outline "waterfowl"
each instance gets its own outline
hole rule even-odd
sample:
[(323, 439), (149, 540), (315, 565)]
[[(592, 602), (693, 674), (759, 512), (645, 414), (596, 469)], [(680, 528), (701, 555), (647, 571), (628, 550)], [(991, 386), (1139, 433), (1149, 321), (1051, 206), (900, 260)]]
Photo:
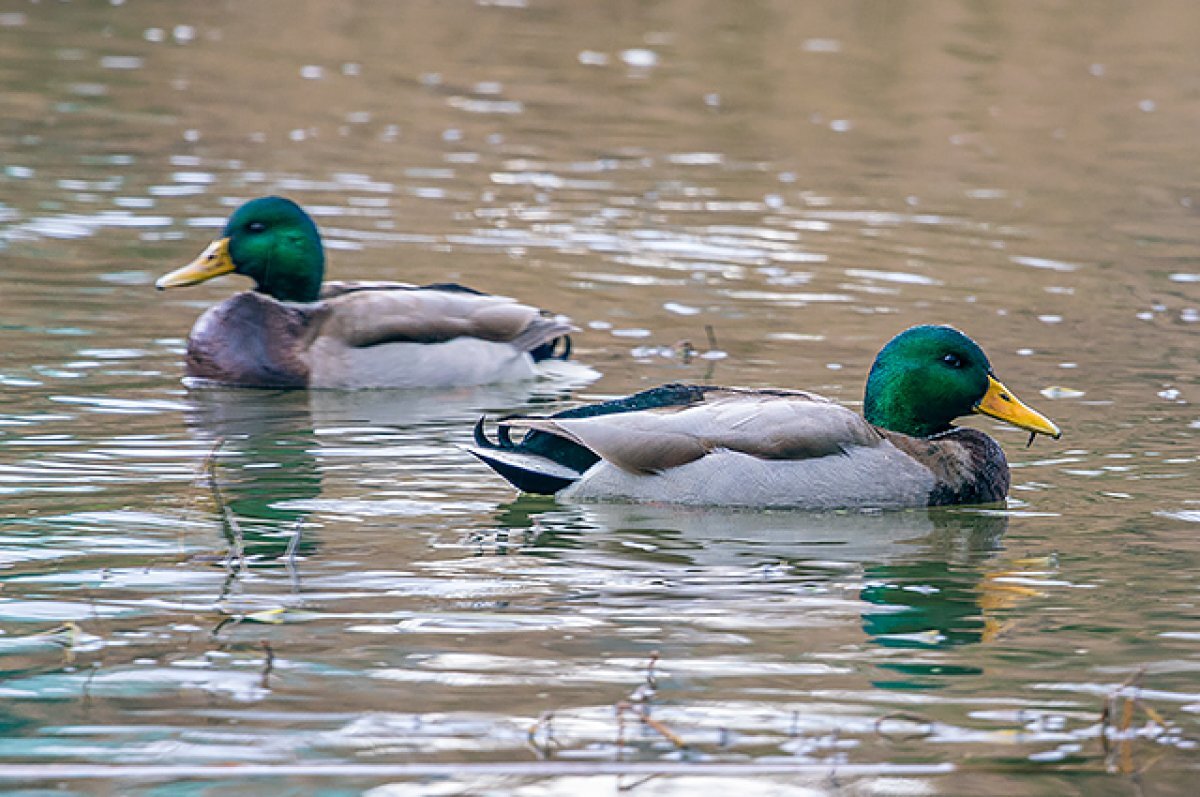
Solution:
[(237, 294), (203, 313), (188, 336), (186, 375), (226, 385), (279, 388), (435, 388), (511, 381), (536, 376), (535, 362), (569, 354), (569, 320), (501, 296), (488, 295), (456, 284), (417, 286), (401, 283), (323, 282), (325, 259), (320, 234), (311, 217), (293, 201), (273, 195), (250, 200), (232, 213), (220, 237), (193, 261), (156, 281), (158, 290), (196, 284), (232, 272), (252, 278), (255, 289)]
[[(997, 380), (981, 347), (952, 327), (923, 325), (901, 332), (879, 351), (867, 379), (863, 415), (810, 392), (670, 384), (611, 401), (579, 407), (546, 417), (513, 417), (501, 420), (496, 443), (488, 439), (479, 420), (471, 452), (522, 491), (585, 501), (605, 500), (741, 507), (827, 509), (865, 507), (887, 508), (1000, 502), (1006, 497), (1011, 478), (1002, 448), (983, 431), (951, 424), (958, 417), (980, 412), (1031, 432), (1059, 438), (1059, 427), (1024, 404)], [(512, 430), (525, 430), (525, 437), (514, 442)]]

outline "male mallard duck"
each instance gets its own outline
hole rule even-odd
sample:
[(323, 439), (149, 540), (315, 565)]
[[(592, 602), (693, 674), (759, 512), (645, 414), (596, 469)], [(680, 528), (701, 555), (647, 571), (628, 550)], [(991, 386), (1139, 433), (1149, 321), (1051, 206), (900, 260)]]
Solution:
[[(1021, 402), (994, 377), (987, 357), (975, 342), (952, 327), (927, 325), (910, 328), (892, 339), (878, 354), (867, 381), (863, 417), (821, 396), (801, 391), (759, 390), (676, 384), (662, 386), (621, 399), (576, 408), (548, 417), (515, 417), (501, 421), (498, 444), (487, 440), (480, 420), (471, 452), (521, 490), (582, 500), (606, 500), (774, 508), (896, 507), (999, 502), (1005, 498), (1011, 478), (1001, 446), (981, 430), (951, 425), (954, 418), (982, 412), (1034, 433), (1060, 437), (1058, 426)], [(529, 430), (521, 442), (512, 442), (510, 429)]]
[(187, 340), (186, 373), (190, 376), (236, 386), (286, 388), (446, 387), (518, 380), (535, 376), (534, 363), (554, 356), (559, 343), (569, 353), (568, 320), (503, 297), (488, 295), (451, 283), (417, 287), (401, 283), (323, 282), (324, 252), (317, 226), (297, 203), (274, 196), (251, 200), (234, 211), (220, 236), (193, 262), (158, 279), (158, 289), (191, 285), (234, 271), (255, 281), (255, 290), (240, 293), (203, 313)]

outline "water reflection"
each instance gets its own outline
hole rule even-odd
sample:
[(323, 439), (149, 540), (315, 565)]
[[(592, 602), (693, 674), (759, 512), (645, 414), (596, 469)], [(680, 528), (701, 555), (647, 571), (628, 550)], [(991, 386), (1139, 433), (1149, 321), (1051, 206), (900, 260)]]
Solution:
[[(1196, 346), (1195, 89), (1176, 74), (1192, 58), (1200, 5), (1169, 0), (1158, 15), (1126, 3), (1066, 15), (1059, 4), (883, 4), (620, 4), (279, 2), (246, 4), (30, 3), (1, 15), (9, 105), (0, 126), (0, 339), (0, 491), (7, 498), (0, 528), (3, 765), (36, 761), (54, 779), (62, 762), (171, 765), (217, 761), (229, 793), (261, 785), (224, 764), (523, 761), (532, 719), (550, 710), (561, 757), (616, 757), (614, 704), (640, 682), (649, 650), (663, 652), (661, 720), (716, 761), (792, 756), (831, 762), (842, 788), (855, 793), (1043, 794), (1119, 792), (1130, 784), (1106, 774), (1097, 737), (1099, 704), (1143, 667), (1145, 688), (1127, 695), (1183, 729), (1160, 737), (1139, 708), (1131, 732), (1146, 793), (1190, 794), (1200, 700), (1195, 688)], [(713, 361), (682, 362), (680, 341), (720, 341), (720, 382), (805, 386), (841, 400), (857, 400), (874, 344), (909, 324), (938, 320), (985, 333), (1000, 368), (1053, 400), (1072, 442), (1053, 456), (1003, 432), (1024, 514), (995, 542), (986, 519), (916, 513), (873, 518), (736, 517), (518, 501), (495, 510), (504, 490), (457, 449), (478, 412), (518, 411), (562, 396), (392, 397), (385, 394), (292, 396), (179, 394), (182, 323), (227, 294), (219, 285), (170, 303), (148, 297), (153, 275), (194, 250), (240, 198), (281, 191), (320, 211), (335, 274), (418, 282), (452, 279), (553, 307), (578, 319), (580, 358), (606, 370), (594, 399), (701, 374)], [(195, 468), (224, 435), (218, 472), (237, 517), (262, 537), (258, 562), (228, 593), (206, 556), (221, 544)], [(548, 794), (611, 790), (612, 782), (541, 778), (475, 781), (451, 774), (437, 789)], [(879, 740), (875, 720), (902, 705), (937, 717), (936, 736), (904, 743)], [(843, 767), (933, 760), (956, 773), (855, 782)], [(276, 564), (296, 519), (314, 548), (298, 562), (302, 596)], [(658, 778), (635, 789), (691, 794), (713, 785)], [(678, 751), (648, 730), (639, 757), (662, 761)], [(729, 790), (766, 793), (778, 784), (749, 775), (727, 781)], [(830, 791), (826, 775), (781, 786)], [(264, 639), (279, 658), (264, 688)], [(229, 613), (267, 621), (210, 628)], [(53, 635), (69, 621), (80, 627), (69, 646)], [(1023, 563), (1060, 553), (1060, 569)]]
[[(226, 506), (233, 517), (224, 519), (226, 536), (243, 535), (246, 556), (251, 559), (280, 557), (309, 513), (281, 506), (282, 502), (315, 498), (321, 493), (321, 475), (313, 450), (317, 444), (309, 416), (306, 396), (290, 395), (288, 391), (264, 391), (203, 389), (190, 391), (191, 407), (185, 414), (190, 434), (213, 446), (212, 460), (206, 469), (215, 499)], [(315, 535), (303, 534), (300, 543), (303, 553), (315, 550)]]
[(317, 546), (316, 527), (307, 522), (315, 506), (338, 509), (338, 505), (321, 504), (323, 469), (336, 467), (335, 461), (360, 452), (361, 446), (381, 442), (393, 444), (385, 451), (421, 455), (426, 436), (444, 437), (449, 429), (466, 431), (481, 413), (508, 413), (561, 400), (575, 387), (598, 376), (592, 369), (566, 362), (548, 377), (537, 381), (429, 391), (375, 390), (350, 392), (336, 391), (277, 391), (222, 387), (193, 382), (188, 394), (187, 427), (193, 438), (213, 448), (205, 479), (216, 500), (233, 514), (225, 520), (227, 536), (243, 536), (246, 555), (252, 559), (278, 557), (286, 551), (297, 533), (301, 534), (299, 553), (311, 553)]
[(909, 556), (926, 549), (932, 557), (959, 557), (963, 550), (993, 550), (1008, 524), (1006, 514), (940, 510), (800, 512), (696, 508), (646, 504), (559, 504), (550, 499), (522, 496), (498, 508), (497, 523), (507, 530), (527, 529), (539, 533), (539, 546), (555, 535), (576, 536), (583, 530), (605, 530), (604, 539), (638, 540), (643, 538), (655, 540), (656, 554), (698, 566), (749, 565), (783, 561), (802, 567), (806, 563), (834, 561), (871, 564)]
[(913, 651), (911, 657), (893, 659), (879, 665), (902, 676), (896, 680), (875, 679), (875, 686), (897, 689), (930, 688), (944, 685), (943, 676), (980, 674), (982, 670), (974, 666), (958, 666), (924, 655), (928, 652), (986, 641), (997, 629), (996, 621), (985, 616), (985, 607), (990, 595), (988, 563), (993, 561), (1008, 523), (1008, 515), (937, 511), (929, 513), (935, 528), (920, 541), (920, 553), (864, 568), (866, 584), (859, 597), (879, 610), (863, 610), (863, 629), (874, 643), (884, 648)]
[(899, 677), (875, 680), (875, 685), (892, 689), (923, 689), (945, 685), (945, 676), (981, 674), (979, 667), (948, 664), (935, 652), (989, 641), (1001, 626), (988, 612), (1010, 605), (1014, 594), (996, 580), (996, 556), (1010, 519), (1006, 513), (955, 509), (821, 513), (697, 510), (667, 506), (616, 504), (570, 506), (524, 497), (500, 507), (495, 518), (504, 533), (504, 548), (526, 545), (534, 555), (553, 557), (586, 547), (599, 547), (612, 554), (659, 566), (665, 577), (678, 568), (750, 571), (779, 567), (813, 585), (845, 581), (848, 572), (859, 575), (858, 606), (862, 629), (870, 643), (889, 652), (879, 666)]

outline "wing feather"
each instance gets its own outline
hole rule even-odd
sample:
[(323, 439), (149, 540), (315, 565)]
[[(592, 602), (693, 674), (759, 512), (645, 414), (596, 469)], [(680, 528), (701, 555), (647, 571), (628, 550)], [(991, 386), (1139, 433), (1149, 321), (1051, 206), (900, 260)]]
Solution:
[(742, 391), (715, 391), (701, 404), (574, 418), (515, 419), (506, 423), (514, 427), (534, 429), (567, 438), (630, 473), (655, 473), (692, 462), (715, 450), (730, 450), (769, 460), (798, 460), (843, 454), (855, 447), (879, 445), (882, 437), (857, 413), (813, 394)]
[(538, 309), (507, 298), (460, 291), (420, 289), (360, 289), (342, 292), (323, 302), (326, 313), (319, 335), (335, 337), (350, 347), (366, 347), (393, 342), (439, 343), (462, 337), (471, 337), (494, 342), (510, 343), (521, 350), (528, 351), (570, 331), (572, 327), (565, 318), (545, 315)]

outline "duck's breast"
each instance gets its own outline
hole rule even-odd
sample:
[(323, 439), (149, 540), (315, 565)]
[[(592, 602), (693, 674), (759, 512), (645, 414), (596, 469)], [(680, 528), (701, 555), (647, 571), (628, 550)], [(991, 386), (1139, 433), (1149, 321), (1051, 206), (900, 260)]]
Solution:
[(309, 370), (304, 354), (304, 341), (310, 328), (311, 314), (306, 306), (285, 304), (257, 292), (242, 292), (210, 308), (199, 317), (189, 336), (184, 370), (188, 376), (234, 386), (284, 388), (303, 388), (308, 384)]

